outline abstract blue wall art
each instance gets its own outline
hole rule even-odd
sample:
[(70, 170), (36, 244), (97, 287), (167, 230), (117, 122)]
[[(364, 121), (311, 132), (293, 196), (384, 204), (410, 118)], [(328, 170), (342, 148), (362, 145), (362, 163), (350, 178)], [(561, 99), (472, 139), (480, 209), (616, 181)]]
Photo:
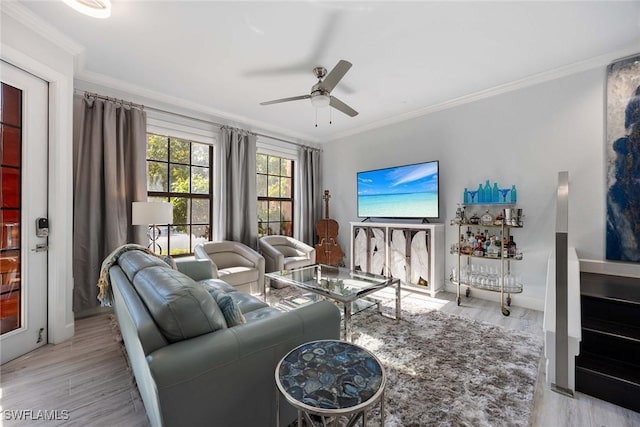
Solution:
[(610, 64), (607, 69), (606, 134), (607, 190), (606, 259), (615, 261), (640, 262), (640, 55), (619, 60)]

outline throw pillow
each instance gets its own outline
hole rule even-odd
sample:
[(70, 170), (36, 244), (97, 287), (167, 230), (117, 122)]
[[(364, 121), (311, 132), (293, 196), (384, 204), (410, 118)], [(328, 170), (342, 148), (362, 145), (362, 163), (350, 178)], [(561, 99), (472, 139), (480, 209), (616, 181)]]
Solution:
[(214, 299), (222, 312), (228, 327), (232, 327), (246, 323), (246, 320), (239, 307), (231, 297), (225, 293), (210, 287), (206, 287), (207, 290)]
[(167, 255), (166, 256), (162, 256), (161, 259), (172, 268), (172, 269), (177, 270), (177, 266), (175, 261), (171, 256)]

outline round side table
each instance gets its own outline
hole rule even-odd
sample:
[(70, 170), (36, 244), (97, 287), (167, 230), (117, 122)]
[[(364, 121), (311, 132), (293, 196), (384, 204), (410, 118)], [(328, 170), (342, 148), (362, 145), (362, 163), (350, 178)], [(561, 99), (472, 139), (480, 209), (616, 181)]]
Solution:
[(277, 427), (280, 427), (279, 412), (280, 392), (289, 403), (298, 409), (298, 426), (302, 426), (302, 417), (309, 426), (321, 425), (326, 426), (343, 417), (347, 418), (347, 426), (353, 426), (362, 416), (362, 427), (367, 425), (367, 410), (380, 401), (381, 425), (384, 426), (384, 392), (386, 381), (385, 371), (377, 357), (364, 348), (347, 342), (334, 340), (320, 340), (303, 344), (290, 351), (278, 364), (275, 371), (275, 379), (278, 390), (276, 403)]

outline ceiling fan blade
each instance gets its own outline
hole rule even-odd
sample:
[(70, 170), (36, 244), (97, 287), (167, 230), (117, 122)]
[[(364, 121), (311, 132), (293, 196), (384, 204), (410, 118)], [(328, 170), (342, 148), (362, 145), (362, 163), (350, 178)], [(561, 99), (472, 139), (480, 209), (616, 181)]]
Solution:
[(260, 103), (260, 105), (268, 105), (285, 102), (298, 100), (307, 99), (311, 97), (310, 95), (300, 95), (302, 96), (298, 96), (285, 98), (269, 101)]
[(336, 66), (329, 72), (321, 83), (319, 87), (327, 92), (331, 92), (337, 84), (344, 76), (351, 67), (353, 65), (349, 62), (344, 60), (340, 60)]
[(330, 106), (337, 109), (338, 110), (351, 117), (358, 115), (358, 112), (337, 98), (333, 96), (330, 96)]

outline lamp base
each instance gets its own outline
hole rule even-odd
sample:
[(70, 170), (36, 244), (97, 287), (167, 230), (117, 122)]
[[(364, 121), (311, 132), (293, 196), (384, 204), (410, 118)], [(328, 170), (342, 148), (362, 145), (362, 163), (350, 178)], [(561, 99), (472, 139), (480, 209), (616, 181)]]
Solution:
[[(153, 224), (154, 225), (150, 225), (147, 234), (150, 244), (149, 242), (148, 248), (151, 249), (155, 253), (162, 253), (162, 248), (157, 241), (161, 234), (161, 230), (157, 225)], [(158, 251), (155, 249), (158, 248)]]

